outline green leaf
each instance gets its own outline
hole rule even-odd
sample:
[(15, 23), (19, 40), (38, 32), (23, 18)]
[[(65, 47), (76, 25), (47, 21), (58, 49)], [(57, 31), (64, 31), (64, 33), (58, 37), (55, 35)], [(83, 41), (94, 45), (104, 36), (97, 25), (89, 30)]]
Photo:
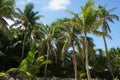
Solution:
[(46, 60), (40, 64), (40, 67), (46, 64), (52, 64), (52, 61), (50, 60)]
[(0, 72), (0, 78), (2, 76), (6, 76), (7, 74), (3, 72)]
[(94, 34), (98, 36), (108, 36), (108, 34), (106, 34), (106, 33), (95, 30), (96, 31), (93, 31)]

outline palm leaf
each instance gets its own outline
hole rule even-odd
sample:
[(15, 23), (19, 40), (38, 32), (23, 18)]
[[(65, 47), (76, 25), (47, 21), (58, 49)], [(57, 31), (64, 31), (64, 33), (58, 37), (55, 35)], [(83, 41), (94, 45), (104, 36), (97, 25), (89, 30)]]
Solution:
[(75, 16), (76, 14), (77, 16), (77, 14), (71, 11), (66, 9), (65, 12), (69, 13)]
[(90, 6), (94, 4), (94, 0), (87, 0), (86, 4), (85, 4), (84, 8), (88, 8)]
[(117, 9), (116, 7), (109, 9), (108, 12), (111, 12)]
[(95, 30), (94, 32), (93, 30), (93, 34), (97, 35), (98, 36), (108, 36), (108, 34), (106, 34), (106, 33)]
[[(111, 14), (107, 16), (106, 19), (111, 21), (110, 19), (114, 19), (119, 20), (119, 17), (118, 16), (114, 14)], [(112, 21), (112, 22), (113, 22), (114, 21)]]

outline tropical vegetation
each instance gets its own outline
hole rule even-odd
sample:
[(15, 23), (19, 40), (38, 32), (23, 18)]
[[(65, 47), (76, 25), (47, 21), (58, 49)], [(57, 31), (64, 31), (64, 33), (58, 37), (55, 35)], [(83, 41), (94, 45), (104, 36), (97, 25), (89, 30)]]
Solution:
[[(63, 80), (61, 79), (68, 80), (72, 79), (77, 80), (85, 79), (89, 80), (93, 79), (98, 80), (102, 80), (106, 79), (107, 80), (120, 79), (120, 49), (119, 47), (115, 48), (112, 48), (108, 49), (107, 44), (106, 38), (111, 38), (113, 37), (109, 35), (112, 30), (110, 28), (109, 22), (110, 22), (114, 23), (114, 19), (119, 20), (119, 17), (115, 14), (110, 13), (116, 8), (112, 8), (108, 10), (107, 11), (106, 6), (99, 4), (97, 8), (94, 5), (94, 0), (87, 0), (86, 4), (80, 8), (81, 13), (76, 13), (69, 10), (65, 10), (67, 13), (72, 15), (72, 17), (70, 18), (57, 19), (49, 25), (43, 23), (38, 21), (43, 17), (43, 15), (39, 15), (39, 12), (34, 10), (34, 5), (33, 3), (29, 3), (25, 5), (25, 9), (24, 10), (20, 10), (20, 9), (16, 7), (16, 4), (14, 0), (1, 0), (0, 3), (0, 59), (0, 80), (12, 80), (10, 79), (17, 80)], [(91, 34), (99, 37), (103, 37), (103, 42), (105, 46), (105, 50), (99, 48), (95, 48), (95, 44), (93, 38), (88, 35)], [(11, 26), (7, 21), (7, 20), (11, 20), (14, 22)]]

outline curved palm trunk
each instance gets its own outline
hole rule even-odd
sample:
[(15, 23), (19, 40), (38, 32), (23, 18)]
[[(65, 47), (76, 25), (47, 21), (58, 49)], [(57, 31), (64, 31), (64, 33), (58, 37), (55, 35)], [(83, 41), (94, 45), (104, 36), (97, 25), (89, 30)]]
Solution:
[(77, 63), (75, 53), (74, 43), (72, 42), (73, 54), (73, 63), (75, 76), (75, 80), (77, 80)]
[(84, 40), (85, 46), (85, 55), (86, 67), (87, 76), (88, 80), (91, 80), (91, 76), (89, 68), (89, 67), (88, 54), (88, 47), (87, 38), (87, 34), (85, 32), (84, 34), (85, 40), (84, 38), (85, 42)]
[(112, 68), (110, 61), (108, 57), (108, 51), (106, 39), (103, 35), (103, 38), (105, 49), (106, 56), (108, 64), (112, 78), (113, 80), (114, 78), (114, 76)]

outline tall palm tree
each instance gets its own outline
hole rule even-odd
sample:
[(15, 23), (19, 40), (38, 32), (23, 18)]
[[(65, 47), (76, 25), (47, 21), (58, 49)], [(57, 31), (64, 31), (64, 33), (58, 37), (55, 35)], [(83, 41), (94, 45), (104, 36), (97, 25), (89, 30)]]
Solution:
[[(89, 69), (90, 65), (89, 67), (88, 54), (88, 45), (87, 34), (92, 32), (93, 33), (97, 33), (95, 34), (99, 35), (97, 34), (102, 32), (96, 31), (97, 27), (97, 25), (95, 25), (97, 22), (96, 16), (96, 12), (94, 8), (94, 0), (87, 0), (86, 4), (84, 5), (86, 6), (81, 7), (82, 11), (81, 10), (81, 14), (77, 15), (77, 18), (75, 19), (80, 20), (76, 23), (78, 23), (78, 26), (80, 30), (83, 35), (84, 39), (84, 43), (83, 47), (84, 47), (83, 53), (85, 54), (85, 59), (86, 63), (84, 64), (86, 64), (86, 68), (87, 76), (88, 80), (91, 80), (91, 75)], [(70, 11), (68, 12), (72, 13), (75, 17), (76, 15), (76, 14)]]
[(94, 0), (87, 0), (86, 4), (84, 5), (86, 6), (81, 7), (82, 9), (82, 11), (80, 15), (79, 16), (79, 25), (81, 26), (79, 26), (82, 33), (84, 37), (84, 47), (85, 59), (86, 63), (84, 64), (86, 64), (86, 68), (87, 76), (88, 80), (91, 80), (91, 75), (89, 69), (90, 65), (89, 67), (88, 54), (88, 45), (87, 34), (91, 32), (92, 31), (94, 30), (92, 29), (96, 29), (94, 25), (96, 21), (96, 19), (95, 12), (96, 14), (94, 7), (93, 3), (94, 5)]
[(39, 18), (43, 16), (42, 15), (38, 15), (39, 12), (37, 10), (35, 13), (34, 9), (33, 11), (34, 7), (33, 3), (27, 3), (29, 4), (25, 5), (25, 7), (24, 11), (21, 11), (21, 10), (17, 8), (17, 10), (18, 12), (13, 16), (18, 19), (15, 23), (16, 24), (11, 25), (14, 26), (19, 25), (19, 27), (22, 27), (24, 34), (23, 43), (22, 52), (22, 56), (21, 56), (23, 60), (25, 45), (25, 41), (26, 43), (27, 39), (31, 40), (31, 33), (35, 26), (39, 24), (37, 21), (37, 20), (41, 19)]
[[(98, 13), (98, 17), (99, 17), (101, 21), (101, 25), (102, 31), (103, 32), (107, 34), (109, 34), (111, 31), (110, 27), (108, 22), (110, 22), (114, 23), (113, 19), (119, 20), (119, 17), (117, 15), (109, 13), (115, 9), (116, 8), (112, 8), (108, 10), (106, 10), (106, 6), (103, 6), (99, 5), (98, 9), (99, 7)], [(114, 80), (114, 75), (112, 69), (112, 67), (110, 61), (108, 57), (109, 53), (108, 55), (108, 50), (107, 45), (106, 38), (104, 35), (103, 38), (105, 48), (105, 52), (108, 62), (109, 67), (111, 74), (111, 75)]]
[(82, 11), (80, 17), (80, 21), (81, 27), (80, 27), (82, 34), (83, 32), (84, 40), (84, 50), (86, 62), (86, 68), (87, 76), (88, 80), (91, 80), (91, 76), (89, 68), (90, 68), (88, 57), (88, 52), (89, 54), (88, 49), (88, 44), (89, 46), (87, 39), (87, 35), (90, 33), (95, 34), (93, 35), (101, 36), (99, 35), (104, 36), (109, 36), (105, 33), (100, 31), (98, 31), (98, 26), (100, 25), (99, 21), (97, 17), (97, 12), (94, 7), (94, 0), (87, 0), (86, 4), (82, 7), (81, 6)]

